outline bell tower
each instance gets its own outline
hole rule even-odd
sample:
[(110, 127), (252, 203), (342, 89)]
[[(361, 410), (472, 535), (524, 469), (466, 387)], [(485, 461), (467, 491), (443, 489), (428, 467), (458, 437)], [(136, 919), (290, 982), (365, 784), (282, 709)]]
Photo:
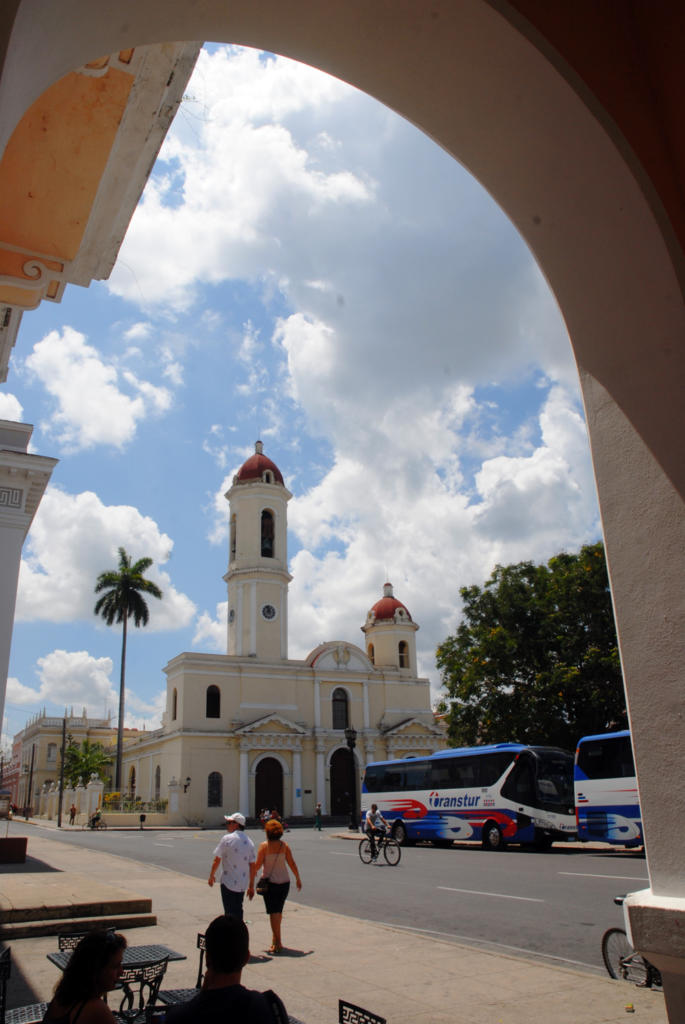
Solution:
[(385, 582), (382, 598), (374, 604), (367, 614), (366, 622), (361, 628), (365, 635), (367, 655), (376, 667), (396, 668), (416, 677), (417, 671), (416, 642), (415, 635), (419, 627), (413, 620), (406, 606), (394, 596), (392, 584)]
[(287, 608), (288, 584), (292, 578), (287, 570), (287, 503), (292, 496), (285, 486), (279, 469), (263, 452), (262, 441), (256, 441), (254, 454), (248, 458), (233, 479), (232, 485), (225, 495), (229, 503), (229, 564), (224, 578), (228, 587), (228, 634), (227, 651), (228, 655), (249, 656), (268, 661), (286, 660), (288, 656), (287, 641)]

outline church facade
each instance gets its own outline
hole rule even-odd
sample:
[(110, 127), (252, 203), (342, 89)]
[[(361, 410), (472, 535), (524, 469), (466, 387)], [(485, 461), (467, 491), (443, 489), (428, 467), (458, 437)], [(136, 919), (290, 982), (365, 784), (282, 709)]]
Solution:
[(288, 659), (288, 608), (287, 503), (291, 497), (278, 467), (266, 456), (259, 441), (252, 456), (242, 465), (226, 495), (229, 507), (227, 654), (181, 653), (166, 665), (167, 701), (161, 730), (143, 735), (125, 746), (123, 772), (128, 791), (146, 800), (169, 797), (169, 818), (172, 823), (220, 824), (226, 807), (254, 818), (262, 808), (275, 808), (286, 817), (311, 816), (319, 802), (324, 814), (347, 814), (353, 805), (358, 808), (361, 781), (366, 763), (409, 755), (422, 756), (446, 746), (445, 732), (431, 711), (429, 680), (417, 676), (415, 633), (419, 628), (388, 582), (363, 623), (364, 648), (343, 640), (319, 644), (304, 660)]

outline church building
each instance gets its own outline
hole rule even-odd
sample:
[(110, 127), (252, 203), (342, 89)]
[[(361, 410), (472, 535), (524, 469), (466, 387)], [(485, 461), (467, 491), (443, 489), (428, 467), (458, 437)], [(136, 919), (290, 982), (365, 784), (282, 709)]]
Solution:
[(431, 711), (429, 679), (417, 677), (416, 633), (419, 628), (388, 582), (363, 622), (364, 647), (338, 639), (318, 645), (303, 661), (288, 658), (288, 602), (287, 505), (291, 495), (277, 466), (264, 453), (261, 441), (239, 470), (226, 494), (229, 505), (228, 613), (226, 654), (181, 653), (166, 665), (167, 701), (161, 730), (146, 733), (124, 747), (123, 776), (128, 792), (147, 800), (169, 797), (169, 822), (220, 825), (226, 807), (254, 818), (262, 808), (276, 809), (288, 819), (312, 815), (319, 801), (325, 814), (341, 815), (358, 806), (364, 767), (370, 761), (429, 754), (446, 746), (445, 732)]

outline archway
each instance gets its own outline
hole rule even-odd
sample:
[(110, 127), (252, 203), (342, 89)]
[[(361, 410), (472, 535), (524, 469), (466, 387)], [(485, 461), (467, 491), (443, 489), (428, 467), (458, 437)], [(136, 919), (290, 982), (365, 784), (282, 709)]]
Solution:
[[(99, 55), (165, 39), (223, 39), (272, 49), (328, 70), (376, 96), (411, 119), (468, 167), (498, 200), (534, 250), (563, 309), (580, 370), (603, 518), (648, 839), (650, 879), (654, 895), (685, 898), (685, 885), (678, 846), (661, 820), (662, 780), (653, 751), (666, 749), (676, 775), (685, 769), (681, 727), (671, 708), (679, 706), (684, 571), (682, 435), (685, 316), (682, 301), (682, 205), (678, 220), (678, 168), (655, 150), (668, 147), (668, 139), (645, 143), (641, 127), (625, 110), (654, 112), (646, 94), (635, 99), (632, 87), (647, 65), (634, 72), (624, 36), (588, 16), (579, 29), (598, 45), (584, 48), (622, 99), (615, 101), (583, 78), (583, 59), (570, 20), (554, 9), (576, 48), (544, 21), (543, 6), (523, 1), (497, 5), (480, 0), (444, 1), (397, 10), (352, 0), (333, 0), (323, 8), (308, 0), (297, 0), (285, 10), (264, 0), (234, 8), (217, 1), (191, 6), (181, 0), (142, 5), (122, 0), (114, 16), (104, 2), (71, 0), (68, 19), (61, 10), (35, 22), (33, 4), (17, 0), (2, 28), (10, 44), (0, 85), (0, 101), (8, 134), (29, 104), (55, 79)], [(669, 819), (683, 816), (685, 795), (672, 793)]]
[(337, 816), (350, 815), (356, 786), (355, 760), (351, 751), (345, 748), (338, 748), (331, 757), (329, 769), (330, 785), (330, 811), (332, 815)]
[(283, 769), (280, 762), (275, 757), (264, 757), (258, 763), (255, 775), (255, 803), (254, 816), (258, 817), (262, 809), (277, 810), (283, 816), (285, 812), (283, 801)]

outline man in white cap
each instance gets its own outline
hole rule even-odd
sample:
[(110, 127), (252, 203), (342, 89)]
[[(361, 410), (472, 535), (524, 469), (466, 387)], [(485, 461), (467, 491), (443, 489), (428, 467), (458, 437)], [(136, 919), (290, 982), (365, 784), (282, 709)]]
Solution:
[(252, 841), (245, 833), (245, 817), (239, 812), (224, 816), (228, 833), (223, 836), (214, 852), (214, 857), (208, 880), (210, 888), (214, 885), (216, 872), (220, 864), (222, 868), (220, 881), (224, 913), (243, 920), (243, 902), (245, 891), (251, 901), (254, 895), (255, 869), (256, 852)]

